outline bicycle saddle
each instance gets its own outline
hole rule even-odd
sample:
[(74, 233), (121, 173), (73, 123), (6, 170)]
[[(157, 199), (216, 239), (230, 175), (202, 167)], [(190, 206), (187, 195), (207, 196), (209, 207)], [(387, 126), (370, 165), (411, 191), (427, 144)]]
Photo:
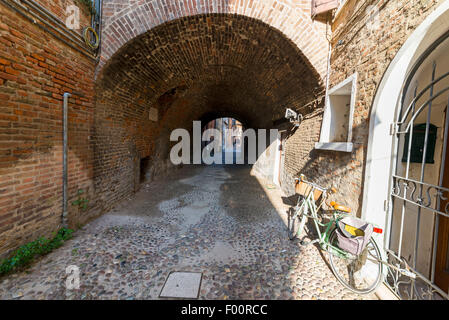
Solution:
[(333, 201), (329, 204), (336, 210), (344, 212), (349, 213), (353, 210), (351, 208), (341, 205)]

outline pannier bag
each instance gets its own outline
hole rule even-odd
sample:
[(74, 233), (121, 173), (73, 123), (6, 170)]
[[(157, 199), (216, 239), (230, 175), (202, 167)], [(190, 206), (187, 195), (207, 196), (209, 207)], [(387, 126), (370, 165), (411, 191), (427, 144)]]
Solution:
[(353, 217), (346, 217), (337, 222), (337, 231), (336, 229), (337, 236), (338, 246), (345, 251), (355, 255), (360, 255), (368, 243), (370, 239), (373, 232), (373, 226), (370, 224), (360, 219)]

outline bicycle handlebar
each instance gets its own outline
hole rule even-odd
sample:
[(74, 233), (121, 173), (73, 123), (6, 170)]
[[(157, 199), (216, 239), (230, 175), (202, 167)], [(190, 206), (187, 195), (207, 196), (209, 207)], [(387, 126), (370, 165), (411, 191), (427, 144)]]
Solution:
[(306, 183), (319, 190), (328, 193), (335, 193), (338, 191), (334, 187), (326, 188), (320, 186), (316, 184), (306, 180), (306, 176), (303, 174), (302, 174), (298, 177), (300, 178), (295, 178), (295, 181), (301, 182), (301, 181)]

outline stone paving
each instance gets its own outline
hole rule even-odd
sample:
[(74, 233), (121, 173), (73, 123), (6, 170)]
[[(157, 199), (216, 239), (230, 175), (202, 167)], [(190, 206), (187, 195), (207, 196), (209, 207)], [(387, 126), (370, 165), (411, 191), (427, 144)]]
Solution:
[[(0, 280), (0, 299), (158, 299), (167, 276), (173, 271), (203, 272), (199, 299), (376, 299), (375, 295), (357, 295), (343, 288), (336, 280), (319, 250), (314, 245), (302, 247), (288, 239), (286, 229), (288, 206), (283, 203), (280, 190), (271, 188), (270, 184), (251, 174), (247, 166), (232, 167), (214, 166), (191, 166), (179, 170), (165, 179), (147, 184), (131, 199), (125, 201), (113, 210), (80, 229), (60, 248), (40, 259), (25, 272), (14, 274)], [(71, 264), (80, 268), (80, 290), (66, 290), (66, 268)]]

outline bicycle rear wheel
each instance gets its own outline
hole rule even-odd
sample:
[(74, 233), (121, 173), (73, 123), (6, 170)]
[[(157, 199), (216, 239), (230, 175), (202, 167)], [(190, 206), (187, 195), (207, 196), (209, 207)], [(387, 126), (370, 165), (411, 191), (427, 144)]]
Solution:
[[(341, 284), (353, 292), (361, 294), (367, 294), (374, 291), (380, 284), (383, 278), (382, 269), (382, 258), (380, 250), (372, 237), (364, 250), (359, 256), (348, 255), (347, 259), (329, 251), (329, 259), (330, 265), (334, 274)], [(338, 247), (336, 229), (334, 229), (329, 237), (329, 241), (332, 246)]]

